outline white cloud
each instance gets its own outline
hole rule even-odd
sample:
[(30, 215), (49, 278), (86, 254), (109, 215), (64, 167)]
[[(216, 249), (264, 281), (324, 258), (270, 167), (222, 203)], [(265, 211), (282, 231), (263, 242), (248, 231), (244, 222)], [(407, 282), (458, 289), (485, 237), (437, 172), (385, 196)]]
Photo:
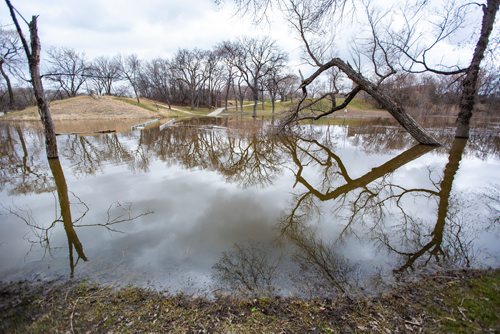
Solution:
[[(298, 45), (285, 24), (254, 26), (246, 15), (235, 17), (233, 8), (229, 5), (219, 8), (210, 0), (163, 1), (159, 0), (127, 1), (109, 0), (105, 1), (93, 0), (79, 1), (73, 0), (13, 1), (17, 9), (27, 18), (34, 14), (39, 15), (39, 28), (44, 50), (51, 46), (65, 46), (84, 52), (89, 56), (135, 53), (145, 58), (151, 58), (171, 55), (179, 48), (197, 48), (207, 49), (224, 40), (237, 38), (243, 35), (267, 35), (279, 40), (279, 45), (292, 52)], [(6, 10), (1, 10), (0, 21), (4, 24), (11, 22)]]
[[(90, 58), (102, 55), (112, 56), (119, 53), (124, 54), (135, 53), (146, 59), (172, 56), (178, 48), (194, 48), (209, 49), (224, 40), (233, 39), (244, 35), (259, 36), (265, 35), (277, 40), (278, 44), (290, 54), (290, 67), (297, 73), (299, 66), (306, 76), (312, 69), (304, 65), (302, 59), (302, 43), (276, 7), (269, 17), (272, 22), (252, 25), (250, 14), (241, 13), (234, 15), (235, 11), (229, 0), (219, 9), (212, 0), (144, 0), (140, 1), (122, 0), (109, 0), (105, 1), (93, 0), (80, 1), (74, 0), (46, 0), (42, 1), (24, 0), (13, 0), (14, 4), (27, 19), (34, 14), (40, 15), (38, 23), (44, 50), (51, 46), (66, 46), (85, 53)], [(341, 25), (333, 25), (320, 37), (324, 42), (336, 29), (340, 30), (335, 36), (334, 54), (348, 59), (352, 39), (365, 36), (366, 22), (355, 19), (344, 20)], [(450, 64), (458, 62), (464, 64), (469, 60), (472, 49), (471, 45), (459, 47), (444, 43), (429, 55), (430, 62)], [(6, 6), (2, 4), (3, 8), (0, 12), (0, 23), (7, 24), (11, 22)], [(394, 15), (390, 17), (393, 25), (401, 26), (400, 18)]]

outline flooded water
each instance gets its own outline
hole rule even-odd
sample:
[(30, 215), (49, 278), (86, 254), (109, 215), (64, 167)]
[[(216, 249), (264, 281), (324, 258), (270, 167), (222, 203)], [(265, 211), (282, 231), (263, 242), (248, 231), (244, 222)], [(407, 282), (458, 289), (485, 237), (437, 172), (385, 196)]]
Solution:
[(245, 295), (268, 294), (303, 296), (333, 296), (341, 292), (377, 291), (397, 279), (423, 271), (456, 268), (500, 267), (500, 166), (498, 125), (475, 129), (471, 141), (453, 140), (451, 128), (435, 130), (435, 134), (444, 145), (438, 148), (418, 146), (399, 128), (385, 124), (303, 126), (297, 135), (282, 137), (267, 135), (266, 125), (258, 122), (203, 118), (127, 132), (87, 136), (75, 134), (58, 136), (60, 159), (48, 162), (44, 154), (43, 136), (38, 129), (0, 122), (1, 151), (0, 200), (0, 280), (85, 278), (94, 281), (118, 285), (130, 284), (193, 294), (236, 293)]

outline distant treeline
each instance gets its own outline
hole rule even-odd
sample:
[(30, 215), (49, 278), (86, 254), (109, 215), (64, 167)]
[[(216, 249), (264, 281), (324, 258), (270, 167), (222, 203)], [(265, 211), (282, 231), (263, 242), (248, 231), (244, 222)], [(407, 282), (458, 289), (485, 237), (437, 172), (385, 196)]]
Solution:
[[(89, 60), (84, 53), (68, 48), (49, 48), (42, 62), (44, 70), (43, 78), (50, 100), (62, 99), (82, 94), (128, 96), (135, 97), (139, 103), (141, 98), (149, 98), (171, 105), (186, 105), (192, 108), (207, 107), (212, 108), (233, 106), (241, 108), (244, 100), (250, 100), (256, 103), (265, 99), (287, 101), (301, 95), (299, 89), (300, 79), (288, 66), (288, 56), (274, 41), (267, 38), (243, 38), (239, 40), (222, 42), (211, 50), (191, 49), (180, 49), (170, 58), (140, 59), (136, 54), (97, 57)], [(403, 72), (392, 76), (383, 83), (384, 89), (390, 93), (394, 99), (406, 107), (413, 114), (443, 114), (456, 112), (461, 92), (461, 78), (457, 76), (440, 76), (429, 74), (415, 74)], [(0, 30), (1, 50), (0, 110), (5, 112), (24, 108), (35, 104), (33, 94), (26, 79), (26, 66), (17, 34), (9, 30)], [(352, 82), (337, 70), (332, 69), (318, 81), (308, 87), (308, 97), (314, 98), (333, 92), (332, 96), (340, 96), (352, 87)], [(498, 74), (482, 69), (479, 90), (479, 104), (475, 107), (481, 111), (495, 111), (500, 101), (500, 87)], [(359, 95), (376, 105), (375, 101), (366, 94)]]

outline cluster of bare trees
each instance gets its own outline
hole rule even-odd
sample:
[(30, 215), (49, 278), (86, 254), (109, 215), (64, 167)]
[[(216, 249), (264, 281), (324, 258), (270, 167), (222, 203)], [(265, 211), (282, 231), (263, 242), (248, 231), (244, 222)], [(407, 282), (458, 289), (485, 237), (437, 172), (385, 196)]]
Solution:
[[(267, 38), (244, 38), (237, 41), (226, 41), (211, 50), (191, 49), (180, 49), (170, 58), (140, 59), (136, 54), (97, 57), (89, 60), (84, 53), (65, 47), (49, 48), (46, 57), (42, 63), (44, 70), (42, 76), (50, 88), (52, 98), (62, 98), (73, 97), (83, 93), (102, 95), (122, 95), (134, 96), (139, 103), (141, 97), (150, 98), (169, 104), (189, 105), (192, 109), (202, 107), (228, 107), (228, 100), (236, 100), (236, 107), (243, 104), (244, 100), (253, 100), (255, 104), (254, 116), (256, 112), (257, 101), (270, 98), (273, 104), (277, 99), (286, 100), (292, 96), (298, 85), (298, 76), (288, 73), (286, 53), (277, 46), (276, 42)], [(20, 41), (17, 32), (3, 29), (0, 33), (1, 51), (0, 68), (5, 86), (3, 99), (6, 111), (14, 109), (15, 97), (11, 77), (22, 78), (25, 64), (22, 60)]]
[[(495, 59), (497, 48), (489, 43), (494, 26), (500, 0), (487, 0), (482, 3), (462, 1), (445, 1), (438, 5), (430, 1), (408, 0), (388, 7), (367, 1), (347, 0), (234, 0), (241, 11), (251, 8), (264, 15), (273, 4), (277, 4), (303, 41), (306, 56), (315, 71), (301, 82), (302, 97), (281, 125), (281, 129), (293, 122), (308, 119), (315, 120), (343, 109), (361, 92), (367, 94), (392, 115), (419, 143), (433, 145), (440, 144), (417, 123), (393, 93), (404, 73), (416, 74), (429, 73), (440, 76), (454, 77), (459, 87), (456, 137), (468, 138), (470, 120), (479, 94), (486, 92), (498, 92), (496, 76), (488, 83), (489, 75), (479, 68), (488, 52)], [(68, 49), (52, 49), (48, 56), (52, 71), (43, 76), (56, 84), (56, 90), (73, 97), (85, 85), (88, 91), (100, 94), (120, 93), (115, 86), (117, 82), (129, 83), (123, 91), (132, 91), (139, 102), (140, 96), (153, 97), (169, 104), (173, 103), (188, 104), (193, 108), (201, 106), (213, 107), (228, 104), (229, 94), (242, 105), (248, 90), (253, 102), (253, 114), (255, 118), (260, 93), (262, 101), (266, 92), (271, 98), (273, 106), (278, 94), (285, 98), (283, 93), (295, 76), (285, 74), (287, 56), (273, 41), (266, 38), (244, 38), (236, 42), (224, 42), (212, 50), (179, 50), (172, 59), (162, 59), (144, 62), (134, 56), (100, 57), (87, 64), (83, 54)], [(40, 110), (40, 115), (49, 133), (53, 132), (40, 72), (40, 41), (37, 34), (36, 15), (29, 23), (23, 18), (30, 30), (30, 45), (26, 41), (16, 17), (16, 11), (10, 1), (6, 0), (18, 34), (2, 30), (0, 68), (8, 96), (8, 107), (14, 106), (14, 95), (8, 71), (12, 73), (23, 48), (28, 62), (35, 99)], [(483, 18), (470, 29), (469, 42), (473, 51), (468, 65), (444, 59), (438, 61), (430, 59), (442, 45), (462, 36), (472, 14)], [(351, 22), (363, 27), (351, 42), (351, 57), (340, 56), (325, 35), (329, 29), (334, 41), (344, 32), (336, 31), (336, 27), (346, 27), (347, 17), (352, 17)], [(340, 92), (339, 82), (346, 79), (353, 83), (342, 104), (337, 105), (335, 96)], [(317, 98), (310, 92), (323, 81), (326, 73), (331, 81), (329, 90)], [(331, 99), (331, 107), (326, 110), (315, 107), (325, 99)], [(55, 137), (51, 134), (47, 142), (55, 142)], [(52, 149), (51, 157), (57, 156), (56, 149)], [(480, 13), (473, 12), (479, 7)], [(401, 22), (393, 25), (394, 20)]]
[[(480, 65), (488, 51), (495, 53), (495, 45), (488, 47), (499, 5), (499, 0), (489, 0), (481, 2), (457, 1), (445, 1), (438, 4), (430, 1), (412, 0), (389, 4), (375, 4), (368, 1), (344, 0), (233, 0), (240, 11), (254, 11), (256, 19), (266, 16), (273, 6), (280, 9), (303, 41), (306, 57), (315, 70), (313, 74), (302, 80), (301, 86), (303, 97), (284, 124), (303, 119), (319, 119), (345, 107), (360, 92), (366, 92), (385, 109), (421, 144), (438, 144), (407, 112), (402, 104), (393, 98), (384, 85), (399, 73), (430, 73), (441, 76), (458, 76), (460, 91), (456, 137), (469, 137), (469, 123), (477, 97), (480, 78)], [(331, 109), (311, 115), (311, 108), (321, 100), (331, 98), (331, 91), (311, 103), (309, 91), (332, 67), (340, 72), (354, 83), (343, 104), (339, 106), (333, 103)], [(466, 40), (467, 35), (472, 55), (468, 65), (460, 64), (455, 58), (451, 61), (441, 55), (441, 60), (435, 59), (440, 47)], [(341, 56), (333, 46), (340, 36), (344, 36), (354, 23), (360, 29), (351, 41), (351, 56)], [(480, 21), (470, 22), (474, 15), (483, 17)], [(330, 34), (332, 38), (325, 38), (325, 34)]]

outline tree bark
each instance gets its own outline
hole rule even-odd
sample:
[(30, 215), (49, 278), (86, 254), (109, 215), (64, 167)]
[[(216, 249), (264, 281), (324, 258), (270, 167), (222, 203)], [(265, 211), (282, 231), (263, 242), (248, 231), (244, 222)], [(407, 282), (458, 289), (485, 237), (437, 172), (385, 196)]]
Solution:
[(227, 82), (227, 84), (224, 98), (225, 104), (225, 110), (229, 109), (228, 108), (228, 102), (229, 94), (231, 86), (232, 78), (230, 77)]
[(0, 60), (0, 72), (3, 78), (5, 79), (8, 91), (9, 97), (9, 103), (8, 105), (9, 111), (13, 110), (14, 104), (14, 96), (12, 87), (10, 79), (5, 71), (3, 67), (4, 61), (2, 60)]
[(58, 158), (58, 153), (56, 136), (54, 127), (48, 102), (46, 98), (40, 74), (40, 54), (41, 46), (37, 26), (37, 16), (32, 16), (32, 20), (28, 23), (30, 34), (30, 44), (29, 46), (23, 34), (14, 11), (14, 8), (9, 0), (5, 0), (7, 5), (9, 8), (11, 16), (21, 40), (28, 60), (31, 77), (31, 81), (34, 91), (35, 98), (37, 103), (39, 114), (44, 127), (46, 152), (48, 160)]
[[(419, 143), (427, 145), (440, 145), (438, 141), (429, 134), (408, 114), (406, 112), (402, 106), (396, 103), (386, 94), (375, 85), (368, 80), (361, 74), (357, 72), (348, 64), (339, 58), (335, 58), (323, 66), (336, 66), (342, 71), (353, 81), (376, 100), (379, 104), (393, 116), (403, 128), (409, 132)], [(312, 75), (307, 81), (312, 81), (316, 76)]]
[(257, 113), (258, 99), (259, 98), (258, 93), (259, 93), (257, 88), (256, 87), (252, 87), (253, 97), (254, 102), (253, 109), (252, 117), (255, 118), (257, 117)]
[(37, 23), (37, 17), (33, 16), (29, 25), (31, 44), (31, 55), (29, 58), (29, 65), (35, 97), (39, 109), (39, 113), (45, 130), (45, 139), (47, 155), (48, 159), (58, 158), (58, 150), (55, 129), (51, 115), (50, 108), (47, 100), (45, 94), (40, 74), (40, 52), (41, 48), (40, 41), (38, 34)]
[(275, 97), (272, 97), (271, 101), (272, 107), (272, 117), (274, 120), (275, 112)]
[(457, 129), (456, 127), (455, 137), (460, 138), (469, 138), (470, 121), (477, 94), (478, 79), (480, 64), (484, 56), (485, 50), (487, 49), (489, 38), (495, 22), (495, 17), (498, 10), (500, 1), (498, 0), (488, 0), (486, 6), (482, 4), (483, 10), (483, 16), (480, 36), (475, 48), (472, 60), (466, 72), (466, 76), (462, 84), (463, 88), (459, 106), (459, 113), (456, 121)]

